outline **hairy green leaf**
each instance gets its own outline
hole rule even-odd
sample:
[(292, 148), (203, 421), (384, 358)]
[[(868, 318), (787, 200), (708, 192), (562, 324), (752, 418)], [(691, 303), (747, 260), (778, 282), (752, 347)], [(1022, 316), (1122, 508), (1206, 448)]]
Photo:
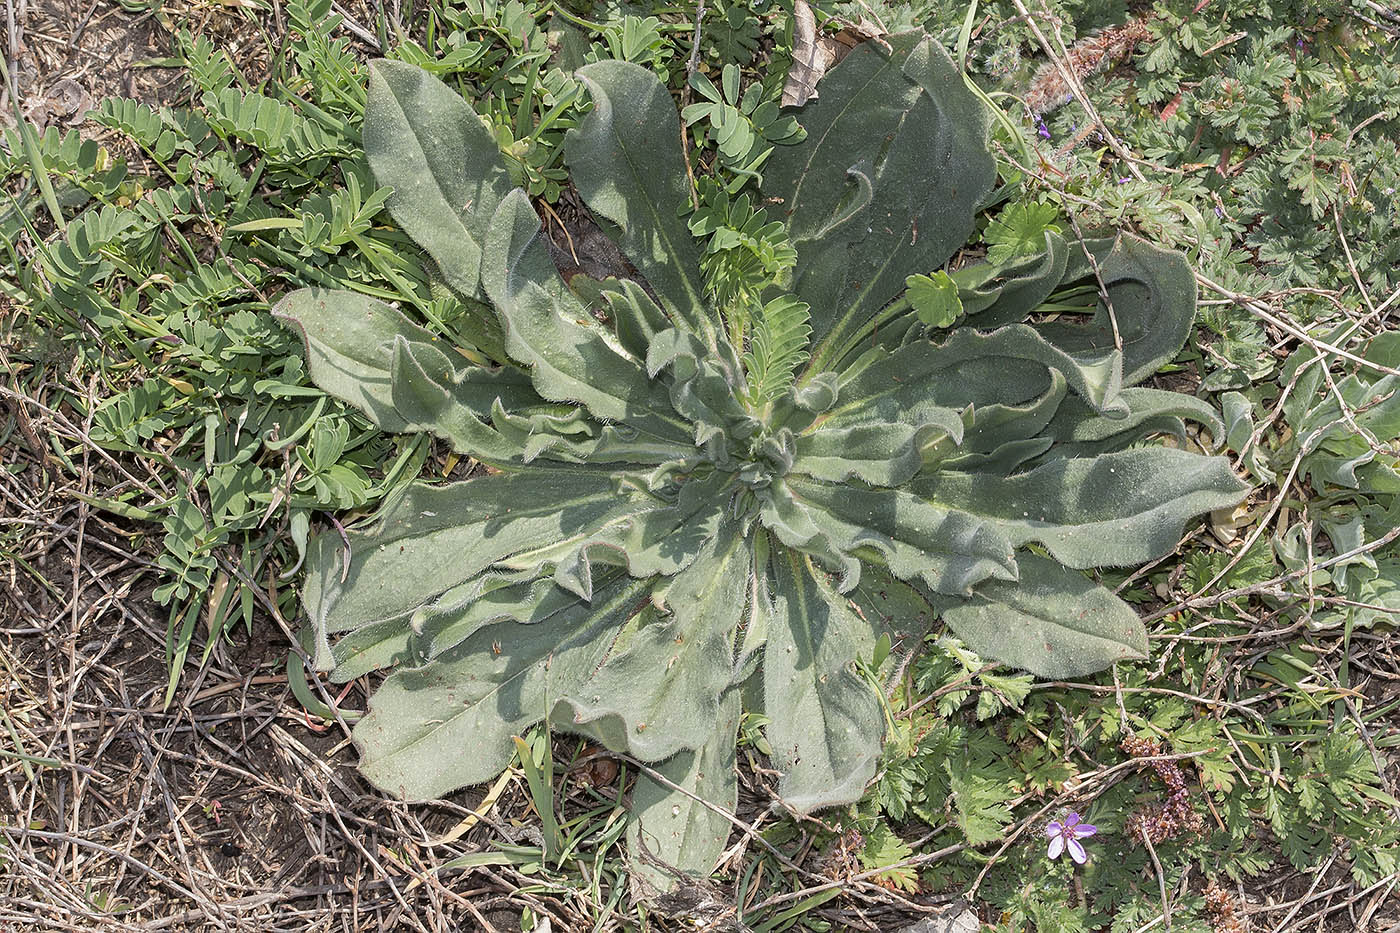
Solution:
[(1007, 477), (989, 473), (941, 472), (911, 481), (909, 488), (915, 495), (946, 507), (956, 506), (993, 523), (1017, 547), (1033, 542), (1043, 545), (1058, 562), (1076, 568), (1134, 565), (1160, 558), (1174, 549), (1188, 518), (1237, 503), (1250, 488), (1237, 478), (1225, 458), (1209, 458), (1171, 448), (1149, 448), (1123, 451), (1091, 459), (1055, 459), (1028, 473)]
[(769, 718), (768, 736), (774, 765), (780, 771), (779, 794), (783, 801), (800, 812), (852, 802), (860, 797), (876, 768), (883, 725), (880, 706), (872, 689), (855, 670), (855, 659), (869, 656), (874, 640), (872, 631), (800, 555), (790, 552), (773, 555), (775, 625), (770, 630), (763, 667), (765, 713)]
[(814, 371), (834, 365), (833, 349), (904, 288), (905, 277), (940, 266), (969, 235), (976, 207), (992, 186), (996, 169), (985, 144), (989, 118), (940, 44), (916, 30), (858, 46), (822, 79), (819, 97), (806, 103), (800, 118), (808, 136), (800, 143), (775, 150), (763, 181), (765, 195), (779, 199), (799, 254), (793, 290), (797, 297), (813, 305)]
[(506, 621), (482, 629), (458, 646), (423, 667), (401, 670), (390, 676), (374, 695), (367, 715), (356, 725), (354, 737), (361, 754), (360, 771), (376, 786), (408, 799), (432, 798), (467, 784), (483, 782), (495, 776), (510, 762), (513, 736), (548, 717), (552, 705), (572, 695), (605, 658), (612, 642), (645, 597), (646, 581), (626, 580), (599, 594), (593, 603), (580, 602), (547, 620), (527, 625)]
[(1194, 319), (1197, 293), (1194, 275), (1184, 258), (1122, 233), (1116, 238), (1087, 242), (1071, 249), (1063, 284), (1080, 280), (1107, 287), (1107, 302), (1101, 298), (1092, 320), (1082, 324), (1059, 321), (1036, 325), (1041, 334), (1057, 346), (1077, 356), (1121, 347), (1124, 384), (1133, 384), (1148, 377), (1181, 350)]
[(654, 392), (650, 392), (645, 372), (608, 343), (601, 330), (592, 324), (586, 309), (554, 269), (538, 218), (524, 193), (517, 189), (504, 199), (491, 222), (482, 265), (484, 286), (503, 320), (507, 353), (529, 366), (534, 385), (542, 396), (551, 400), (580, 402), (599, 418), (620, 421), (661, 438), (686, 438), (684, 424)]
[(394, 369), (400, 343), (409, 356), (428, 360), (429, 381), (450, 394), (452, 402), (478, 418), (486, 418), (498, 398), (510, 409), (539, 404), (526, 376), (512, 367), (492, 370), (476, 366), (436, 336), (410, 322), (386, 304), (355, 292), (318, 289), (302, 289), (286, 294), (272, 312), (299, 328), (306, 343), (307, 361), (311, 376), (321, 388), (364, 411), (382, 430), (396, 433), (434, 429), (431, 420), (425, 422), (397, 409), (394, 403)]
[(972, 598), (943, 612), (943, 619), (974, 651), (1045, 677), (1066, 679), (1100, 671), (1118, 661), (1147, 657), (1147, 631), (1132, 609), (1114, 594), (1076, 572), (1044, 558), (1022, 552), (1016, 557), (1021, 576), (1016, 583), (992, 582), (981, 588)]
[[(582, 541), (593, 530), (657, 509), (656, 499), (635, 492), (620, 494), (608, 473), (540, 470), (514, 475), (489, 476), (443, 487), (414, 486), (384, 511), (376, 524), (367, 530), (350, 532), (344, 545), (336, 534), (320, 534), (308, 547), (308, 576), (303, 598), (321, 647), (326, 634), (352, 630), (373, 622), (408, 616), (423, 608), (464, 602), (478, 593), (479, 577), (496, 562), (547, 543)], [(328, 652), (317, 650), (318, 667), (328, 662)]]
[(394, 188), (386, 205), (398, 224), (432, 257), (447, 284), (466, 298), (484, 298), (479, 277), (486, 230), (497, 207), (512, 187), (495, 139), (471, 107), (457, 94), (419, 68), (400, 62), (381, 60), (372, 64), (362, 137), (366, 155), (378, 183)]
[[(811, 507), (814, 526), (843, 553), (865, 549), (880, 555), (882, 563), (900, 579), (919, 579), (936, 592), (965, 594), (987, 579), (1016, 579), (1016, 563), (1010, 538), (993, 523), (963, 511), (943, 507), (906, 490), (874, 489), (806, 481), (793, 477), (790, 483), (795, 499)], [(843, 592), (856, 581), (843, 580)]]
[(642, 772), (633, 787), (628, 837), (631, 854), (629, 861), (635, 891), (644, 896), (665, 892), (675, 886), (677, 880), (669, 868), (704, 877), (712, 871), (724, 851), (733, 825), (731, 818), (738, 801), (735, 746), (741, 710), (739, 690), (730, 690), (724, 695), (704, 742), (692, 750), (682, 751), (655, 766), (661, 780)]
[[(703, 747), (719, 715), (722, 694), (728, 689), (733, 671), (724, 661), (733, 654), (735, 634), (745, 608), (745, 586), (749, 579), (749, 554), (743, 540), (730, 528), (711, 540), (699, 557), (666, 589), (668, 616), (651, 620), (615, 651), (581, 687), (577, 696), (569, 701), (573, 725), (582, 727), (612, 748), (627, 748), (644, 760), (657, 761), (684, 750)], [(673, 672), (671, 676), (655, 677), (657, 672)]]
[(688, 203), (689, 193), (678, 114), (666, 88), (650, 70), (627, 62), (603, 61), (579, 69), (578, 77), (590, 88), (594, 110), (567, 137), (565, 154), (580, 195), (593, 211), (615, 225), (620, 247), (660, 295), (673, 320), (703, 334), (710, 324), (702, 313), (703, 286), (699, 275), (700, 250), (678, 211)]

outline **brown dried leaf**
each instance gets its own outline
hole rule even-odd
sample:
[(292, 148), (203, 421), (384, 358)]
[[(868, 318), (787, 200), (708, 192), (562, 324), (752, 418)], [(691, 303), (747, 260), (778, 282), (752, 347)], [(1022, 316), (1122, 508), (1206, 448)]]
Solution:
[(845, 23), (836, 38), (849, 48), (865, 40), (875, 40), (888, 49), (888, 43), (882, 41), (887, 32), (883, 26), (862, 16), (860, 20), (854, 24)]
[(92, 98), (84, 87), (71, 78), (63, 78), (49, 87), (45, 94), (49, 111), (55, 117), (65, 118), (65, 123), (70, 126), (80, 124), (93, 106)]
[(589, 742), (581, 752), (585, 761), (577, 767), (580, 780), (594, 788), (608, 786), (615, 780), (619, 772), (619, 767), (617, 759), (610, 757), (604, 747)]
[[(75, 126), (82, 122), (92, 106), (92, 97), (77, 81), (65, 77), (51, 84), (40, 94), (33, 95), (24, 108), (25, 117), (41, 132), (50, 125), (61, 122), (69, 126)], [(13, 125), (13, 120), (4, 125)]]
[(856, 23), (843, 23), (840, 31), (833, 35), (818, 35), (814, 14), (805, 0), (797, 0), (794, 12), (793, 62), (784, 86), (781, 102), (783, 106), (801, 106), (811, 99), (818, 98), (817, 84), (828, 69), (843, 59), (854, 47), (867, 40), (873, 40), (888, 48), (882, 37), (887, 34), (883, 27), (863, 17)]
[(834, 55), (824, 42), (818, 40), (815, 18), (810, 6), (803, 0), (797, 0), (794, 11), (793, 61), (786, 79), (781, 100), (782, 106), (801, 106), (816, 96), (816, 84), (834, 60)]

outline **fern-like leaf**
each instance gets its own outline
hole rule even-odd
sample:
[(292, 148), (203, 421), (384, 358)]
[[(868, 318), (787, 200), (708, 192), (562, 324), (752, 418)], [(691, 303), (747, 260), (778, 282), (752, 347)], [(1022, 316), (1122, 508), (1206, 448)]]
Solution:
[(750, 399), (756, 407), (762, 407), (782, 395), (792, 384), (796, 367), (809, 358), (807, 346), (811, 330), (809, 323), (809, 304), (785, 295), (770, 300), (755, 318), (749, 350), (743, 358), (750, 389)]

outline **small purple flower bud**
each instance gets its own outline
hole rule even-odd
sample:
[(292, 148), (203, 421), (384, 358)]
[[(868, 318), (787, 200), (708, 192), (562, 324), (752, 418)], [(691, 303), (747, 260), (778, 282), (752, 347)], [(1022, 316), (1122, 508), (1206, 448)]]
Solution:
[(1048, 140), (1052, 137), (1049, 129), (1046, 125), (1043, 120), (1037, 120), (1037, 133), (1043, 138)]

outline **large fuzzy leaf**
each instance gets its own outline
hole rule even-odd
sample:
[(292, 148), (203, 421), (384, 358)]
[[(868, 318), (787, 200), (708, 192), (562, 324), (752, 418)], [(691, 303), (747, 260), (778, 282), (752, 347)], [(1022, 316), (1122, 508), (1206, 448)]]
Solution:
[(914, 422), (920, 412), (933, 407), (1019, 405), (1046, 392), (1058, 372), (1076, 393), (1098, 411), (1111, 414), (1126, 413), (1127, 409), (1118, 397), (1121, 390), (1121, 358), (1115, 351), (1094, 351), (1075, 357), (1049, 343), (1030, 326), (1015, 324), (985, 334), (961, 328), (940, 345), (920, 340), (891, 353), (875, 351), (842, 374), (838, 403), (828, 415), (825, 424), (832, 426), (878, 420)]
[[(1049, 449), (1053, 442), (1041, 435), (1047, 425), (1064, 406), (1068, 385), (1060, 370), (1051, 370), (1050, 383), (1044, 393), (1021, 404), (996, 404), (970, 407), (965, 413), (966, 424), (962, 444), (958, 450), (948, 451), (937, 461), (936, 469), (970, 472), (988, 472), (1004, 475), (1013, 472), (1025, 462)], [(1093, 412), (1087, 403), (1079, 402), (1082, 409)]]
[[(959, 509), (932, 503), (901, 489), (864, 489), (851, 485), (838, 485), (789, 477), (788, 485), (796, 499), (809, 508), (813, 525), (844, 554), (863, 549), (880, 556), (882, 563), (901, 579), (919, 579), (938, 593), (965, 593), (987, 579), (1015, 580), (1016, 562), (1011, 540), (996, 524)], [(843, 592), (856, 582), (849, 578), (840, 584)]]
[(834, 364), (828, 352), (903, 289), (906, 276), (938, 268), (969, 235), (975, 210), (995, 180), (995, 166), (986, 146), (988, 117), (941, 46), (920, 31), (859, 45), (822, 79), (820, 97), (806, 104), (799, 117), (808, 137), (796, 146), (777, 147), (765, 171), (764, 194), (779, 200), (799, 255), (794, 286), (797, 297), (811, 304), (814, 341), (813, 372)]
[(628, 829), (629, 866), (634, 892), (643, 897), (670, 890), (678, 881), (670, 868), (704, 878), (713, 871), (734, 826), (728, 816), (737, 807), (736, 741), (741, 709), (739, 690), (727, 691), (713, 719), (706, 739), (696, 750), (680, 752), (655, 766), (659, 775), (682, 792), (642, 772), (633, 786)]
[(635, 577), (672, 576), (692, 563), (718, 531), (723, 514), (725, 476), (714, 475), (708, 482), (698, 481), (686, 487), (673, 503), (654, 500), (651, 508), (617, 512), (579, 534), (558, 540), (547, 539), (540, 546), (529, 548), (497, 562), (497, 566), (524, 578), (547, 573), (560, 585), (586, 599), (591, 598), (595, 564), (624, 567)]
[[(480, 594), (464, 603), (440, 609), (426, 609), (409, 617), (400, 616), (369, 623), (345, 635), (330, 646), (334, 667), (329, 676), (333, 682), (346, 682), (373, 671), (398, 665), (415, 667), (453, 648), (485, 626), (508, 620), (523, 623), (533, 623), (545, 620), (579, 602), (580, 597), (547, 578), (520, 583), (501, 578), (482, 580)], [(594, 583), (600, 590), (615, 581), (615, 571), (610, 575), (599, 574)]]
[[(957, 302), (968, 326), (986, 330), (1024, 321), (1060, 285), (1064, 275), (1071, 246), (1056, 231), (1045, 231), (1045, 248), (1037, 253), (1015, 256), (1001, 263), (981, 262), (962, 267), (950, 273), (951, 285), (956, 287)], [(918, 314), (917, 302), (911, 301), (911, 308), (891, 318), (881, 315), (854, 331), (845, 343), (848, 348), (871, 345), (894, 349), (914, 339), (927, 336), (936, 329), (924, 326)], [(832, 357), (839, 361), (850, 354), (837, 351)]]
[(323, 670), (330, 662), (327, 635), (390, 619), (405, 618), (425, 607), (446, 607), (475, 598), (477, 576), (498, 561), (544, 543), (576, 540), (605, 526), (661, 508), (665, 504), (637, 492), (620, 493), (609, 474), (572, 470), (488, 476), (443, 487), (415, 485), (385, 511), (371, 529), (349, 533), (349, 556), (345, 559), (339, 535), (323, 533), (313, 538), (308, 551), (308, 572), (303, 597), (317, 640), (317, 665)]
[(617, 281), (610, 280), (604, 284), (602, 296), (608, 303), (618, 341), (635, 360), (645, 361), (649, 347), (656, 335), (673, 327), (673, 323), (656, 304), (641, 285), (629, 279)]
[(642, 368), (609, 344), (601, 329), (593, 325), (586, 308), (568, 288), (553, 266), (538, 217), (524, 192), (517, 189), (505, 198), (491, 223), (482, 265), (484, 284), (504, 323), (506, 352), (529, 368), (536, 390), (548, 400), (581, 402), (597, 418), (620, 421), (658, 437), (685, 441), (690, 431), (669, 408), (664, 395), (655, 392)]
[(670, 329), (653, 337), (646, 360), (648, 374), (654, 376), (663, 371), (670, 371), (671, 379), (669, 394), (673, 408), (692, 423), (694, 444), (705, 445), (715, 441), (712, 447), (718, 459), (724, 459), (729, 449), (728, 438), (745, 439), (761, 430), (762, 424), (741, 402), (739, 396), (744, 383), (727, 342), (719, 337), (719, 352), (714, 352), (699, 338), (684, 330)]
[(962, 435), (963, 423), (957, 413), (947, 409), (931, 408), (919, 413), (920, 420), (914, 424), (879, 422), (842, 427), (830, 427), (800, 436), (795, 441), (796, 456), (792, 468), (794, 472), (828, 481), (843, 482), (853, 477), (874, 485), (896, 487), (904, 484), (924, 467), (924, 450), (941, 438), (947, 438), (956, 444)]
[(304, 336), (311, 376), (322, 389), (360, 408), (383, 430), (395, 432), (426, 431), (448, 440), (455, 450), (496, 466), (517, 465), (542, 457), (565, 462), (601, 462), (662, 463), (685, 453), (674, 445), (623, 426), (598, 426), (574, 407), (552, 405), (540, 399), (527, 373), (512, 367), (493, 369), (472, 365), (450, 346), (379, 301), (353, 292), (304, 289), (287, 294), (273, 312), (299, 328)]
[(762, 523), (782, 544), (811, 556), (830, 572), (839, 575), (838, 589), (845, 592), (858, 582), (861, 572), (861, 559), (841, 548), (837, 539), (847, 531), (843, 528), (833, 528), (833, 518), (820, 510), (800, 501), (791, 491), (786, 481), (781, 479), (773, 482), (769, 488), (758, 490), (756, 496), (760, 503), (759, 516)]
[(644, 602), (648, 583), (624, 578), (590, 603), (581, 602), (535, 625), (503, 622), (479, 630), (457, 647), (421, 668), (397, 671), (385, 681), (371, 699), (367, 715), (355, 726), (353, 736), (361, 754), (360, 770), (375, 786), (408, 799), (432, 798), (494, 777), (510, 762), (513, 746), (510, 738), (544, 719), (558, 698), (570, 695), (605, 660), (612, 640)]
[(1024, 553), (1017, 556), (1021, 579), (1015, 583), (992, 582), (980, 588), (972, 598), (943, 612), (943, 618), (959, 637), (977, 652), (1044, 677), (1067, 678), (1098, 672), (1121, 660), (1147, 657), (1147, 630), (1130, 607), (1109, 590), (1051, 560)]
[(1016, 547), (1032, 542), (1042, 544), (1058, 562), (1077, 568), (1132, 565), (1158, 559), (1175, 549), (1186, 521), (1196, 516), (1239, 503), (1251, 487), (1238, 480), (1226, 459), (1205, 457), (1172, 448), (1158, 447), (1128, 450), (1095, 458), (1053, 460), (1028, 473), (1007, 477), (987, 472), (972, 473), (942, 472), (920, 477), (908, 484), (910, 492), (944, 508), (959, 508), (994, 524)]
[(785, 803), (801, 813), (856, 801), (874, 774), (880, 751), (883, 722), (879, 701), (871, 688), (856, 671), (855, 660), (872, 656), (874, 641), (872, 629), (851, 610), (844, 599), (819, 578), (801, 555), (788, 551), (773, 555), (775, 625), (770, 629), (763, 667), (763, 700), (774, 767), (780, 772), (779, 795)]
[(302, 288), (285, 295), (272, 312), (297, 327), (304, 336), (309, 374), (320, 388), (365, 412), (376, 425), (387, 432), (429, 431), (448, 440), (460, 451), (497, 464), (518, 459), (518, 453), (483, 422), (498, 400), (511, 409), (539, 403), (526, 375), (515, 369), (491, 370), (471, 364), (432, 333), (406, 320), (399, 312), (379, 301), (354, 292)]
[(491, 426), (527, 464), (537, 458), (569, 463), (620, 463), (634, 465), (665, 463), (687, 453), (683, 446), (636, 430), (624, 424), (601, 425), (588, 417), (586, 411), (571, 405), (539, 402), (536, 406), (518, 413), (507, 412), (500, 404), (492, 405)]
[(1109, 418), (1098, 414), (1077, 399), (1067, 399), (1044, 429), (1045, 436), (1053, 440), (1055, 456), (1063, 457), (1087, 457), (1124, 448), (1153, 434), (1171, 434), (1185, 438), (1185, 421), (1192, 421), (1206, 428), (1218, 444), (1224, 439), (1225, 426), (1218, 411), (1206, 402), (1184, 393), (1138, 387), (1124, 390), (1119, 398), (1128, 406), (1128, 414), (1120, 418)]
[(1124, 233), (1115, 239), (1085, 241), (1082, 247), (1072, 246), (1063, 282), (1084, 281), (1099, 285), (1085, 251), (1093, 256), (1112, 305), (1113, 315), (1102, 300), (1090, 322), (1079, 324), (1063, 320), (1036, 325), (1039, 331), (1059, 347), (1078, 355), (1111, 349), (1118, 340), (1123, 350), (1123, 384), (1131, 385), (1148, 377), (1177, 354), (1189, 334), (1195, 312), (1197, 292), (1194, 274), (1182, 255), (1161, 249)]
[(704, 294), (699, 267), (700, 250), (679, 212), (690, 202), (678, 113), (666, 88), (650, 70), (624, 61), (603, 61), (586, 66), (576, 73), (592, 93), (593, 109), (566, 138), (565, 157), (580, 194), (594, 213), (610, 221), (620, 246), (655, 290), (675, 322), (701, 334), (708, 333), (713, 325), (702, 313)]
[(961, 597), (932, 593), (924, 588), (908, 584), (879, 566), (867, 566), (858, 585), (846, 595), (852, 608), (879, 634), (889, 636), (894, 650), (906, 655), (916, 652), (942, 610), (961, 602)]
[(465, 298), (483, 299), (480, 271), (486, 229), (499, 203), (512, 187), (498, 147), (488, 128), (461, 96), (421, 69), (402, 62), (382, 60), (371, 63), (362, 141), (377, 183), (394, 188), (386, 206), (397, 223), (433, 258), (445, 282)]
[(729, 686), (735, 632), (745, 612), (745, 587), (750, 577), (749, 551), (732, 526), (711, 539), (697, 559), (678, 575), (665, 594), (669, 614), (646, 624), (612, 654), (567, 701), (573, 723), (614, 748), (626, 748), (644, 760), (657, 761), (687, 749), (704, 747), (721, 713), (721, 696)]

